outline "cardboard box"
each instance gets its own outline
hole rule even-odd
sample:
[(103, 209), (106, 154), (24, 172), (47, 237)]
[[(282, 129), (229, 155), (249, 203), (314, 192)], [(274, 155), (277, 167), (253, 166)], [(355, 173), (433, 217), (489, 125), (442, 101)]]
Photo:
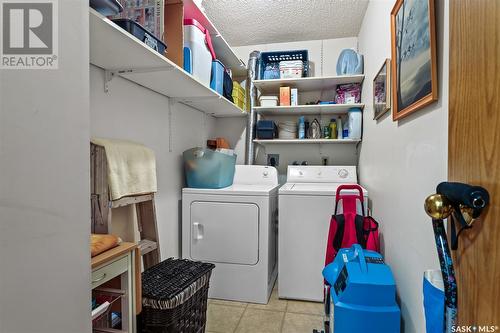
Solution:
[(280, 87), (280, 106), (290, 106), (291, 98), (291, 91), (290, 87)]
[(165, 0), (164, 17), (164, 41), (167, 45), (167, 52), (166, 57), (183, 69), (183, 58), (184, 36), (183, 34), (184, 30), (183, 26), (184, 20), (184, 5), (182, 0)]

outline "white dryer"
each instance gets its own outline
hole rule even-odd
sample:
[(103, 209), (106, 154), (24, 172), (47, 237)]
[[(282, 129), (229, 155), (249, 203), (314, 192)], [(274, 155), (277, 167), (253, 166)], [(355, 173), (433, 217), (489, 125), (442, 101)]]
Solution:
[[(279, 191), (279, 258), (278, 293), (280, 298), (295, 299), (322, 302), (323, 298), (323, 282), (322, 271), (324, 267), (326, 246), (328, 235), (330, 219), (334, 213), (336, 188), (342, 184), (357, 184), (356, 166), (288, 166), (287, 183), (282, 186)], [(367, 193), (364, 189), (364, 207), (367, 207)], [(361, 202), (358, 206), (358, 213), (362, 213)], [(338, 211), (342, 212), (342, 206), (340, 201)]]
[(209, 291), (209, 298), (267, 304), (270, 295), (277, 276), (277, 222), (278, 184), (277, 171), (274, 167), (237, 165), (233, 185), (222, 189), (206, 189), (184, 188), (182, 198), (182, 258), (215, 263), (216, 266), (212, 274)]

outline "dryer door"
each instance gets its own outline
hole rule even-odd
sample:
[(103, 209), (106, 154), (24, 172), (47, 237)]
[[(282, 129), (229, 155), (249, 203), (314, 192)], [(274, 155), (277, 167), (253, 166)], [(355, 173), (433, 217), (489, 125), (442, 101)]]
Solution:
[(198, 201), (191, 204), (191, 225), (190, 252), (192, 260), (197, 260), (222, 263), (254, 265), (258, 263), (259, 234), (259, 209), (256, 204), (248, 203), (202, 202)]

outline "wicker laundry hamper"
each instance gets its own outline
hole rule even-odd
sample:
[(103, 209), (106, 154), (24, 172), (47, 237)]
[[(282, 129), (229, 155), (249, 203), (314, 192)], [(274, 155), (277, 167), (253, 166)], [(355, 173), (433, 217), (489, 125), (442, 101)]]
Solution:
[(142, 273), (142, 301), (143, 309), (138, 318), (138, 331), (144, 333), (201, 333), (205, 331), (208, 293), (210, 276), (215, 265), (209, 263), (197, 262), (181, 259), (174, 259), (170, 258), (148, 269)]

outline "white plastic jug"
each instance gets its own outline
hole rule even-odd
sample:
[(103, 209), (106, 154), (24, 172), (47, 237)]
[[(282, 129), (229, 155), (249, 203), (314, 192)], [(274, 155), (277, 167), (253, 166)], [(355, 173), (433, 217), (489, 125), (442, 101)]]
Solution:
[(360, 108), (350, 108), (348, 112), (348, 138), (350, 139), (357, 140), (361, 139), (362, 121), (362, 112)]
[(216, 56), (212, 46), (209, 32), (198, 22), (194, 19), (184, 19), (184, 47), (188, 47), (191, 52), (191, 65), (192, 75), (205, 85), (210, 87), (212, 63)]

